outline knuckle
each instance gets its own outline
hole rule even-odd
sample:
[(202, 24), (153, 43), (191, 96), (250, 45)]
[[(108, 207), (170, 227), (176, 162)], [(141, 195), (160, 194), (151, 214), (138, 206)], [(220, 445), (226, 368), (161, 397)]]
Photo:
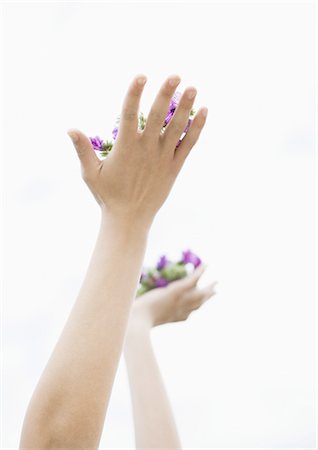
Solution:
[(196, 124), (195, 125), (197, 132), (198, 133), (200, 133), (204, 126), (205, 122), (201, 120), (197, 120)]
[(157, 125), (163, 125), (164, 120), (162, 114), (159, 110), (154, 109), (154, 110), (151, 111), (151, 115), (153, 123), (155, 123)]
[(181, 122), (176, 120), (172, 120), (169, 126), (171, 128), (174, 133), (178, 133), (180, 135), (182, 134), (185, 128), (184, 124)]
[(135, 120), (136, 116), (136, 113), (132, 109), (128, 107), (124, 107), (122, 112), (122, 116), (125, 121), (131, 121)]
[(86, 150), (81, 146), (77, 146), (76, 149), (77, 153), (80, 158), (84, 156), (86, 152)]
[(189, 102), (190, 101), (182, 99), (184, 100), (180, 101), (179, 105), (178, 106), (179, 111), (181, 111), (188, 114), (189, 116), (191, 108), (189, 106)]
[(165, 80), (163, 84), (161, 86), (159, 92), (159, 96), (160, 96), (166, 99), (170, 99), (171, 98), (173, 93), (176, 88), (176, 86), (173, 86)]
[(186, 137), (188, 137), (187, 142), (187, 146), (189, 150), (193, 148), (197, 140), (196, 136), (194, 136), (191, 134)]
[(165, 85), (162, 89), (160, 93), (160, 94), (164, 100), (169, 101), (170, 101), (172, 97), (172, 93), (174, 89), (174, 87), (168, 86)]
[(198, 116), (198, 114), (195, 118), (197, 119), (195, 120), (194, 120), (192, 125), (194, 125), (194, 129), (195, 127), (197, 134), (198, 132), (199, 134), (204, 126), (205, 122), (206, 121), (201, 119), (203, 118)]

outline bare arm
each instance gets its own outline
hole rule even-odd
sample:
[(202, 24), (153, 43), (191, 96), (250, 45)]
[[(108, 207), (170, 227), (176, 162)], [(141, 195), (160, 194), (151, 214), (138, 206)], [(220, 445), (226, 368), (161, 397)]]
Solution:
[(172, 95), (180, 79), (174, 76), (176, 83), (172, 86), (167, 79), (160, 89), (150, 112), (145, 130), (141, 133), (137, 131), (139, 103), (144, 84), (138, 82), (142, 77), (134, 79), (129, 88), (124, 101), (118, 137), (110, 154), (102, 162), (95, 154), (88, 138), (78, 130), (69, 131), (81, 163), (82, 176), (101, 208), (101, 222), (96, 244), (80, 291), (61, 335), (32, 396), (24, 421), (19, 448), (98, 448), (106, 412), (132, 301), (135, 295), (149, 228), (156, 213), (165, 200), (188, 153), (198, 138), (206, 119), (201, 109), (197, 114), (186, 137), (180, 146), (177, 154), (175, 148), (180, 136), (177, 130), (186, 125), (193, 100), (188, 99), (186, 90), (180, 102), (179, 113), (175, 115), (164, 137), (159, 134)]
[[(134, 295), (146, 241), (145, 232), (121, 229), (105, 217), (102, 217), (100, 231), (85, 279), (76, 302), (62, 333), (33, 395), (25, 420), (21, 443), (21, 447), (33, 446), (62, 447), (68, 448), (97, 447), (103, 426), (104, 418), (120, 353), (131, 301)], [(108, 292), (106, 299), (102, 292)], [(112, 270), (120, 266), (120, 270)]]
[(181, 445), (168, 397), (156, 358), (151, 344), (150, 335), (150, 330), (143, 329), (130, 336), (125, 346), (125, 359), (128, 372), (133, 409), (136, 445), (136, 449), (181, 449)]
[(135, 300), (128, 327), (124, 350), (125, 359), (128, 373), (133, 409), (136, 445), (136, 449), (165, 449), (173, 450), (182, 449), (171, 408), (157, 361), (151, 344), (150, 333), (152, 327), (169, 322), (185, 320), (192, 311), (198, 308), (209, 298), (214, 294), (214, 283), (203, 289), (196, 288), (196, 284), (202, 273), (202, 268), (198, 268), (193, 275), (185, 279), (172, 283), (169, 287), (156, 289), (145, 294)]

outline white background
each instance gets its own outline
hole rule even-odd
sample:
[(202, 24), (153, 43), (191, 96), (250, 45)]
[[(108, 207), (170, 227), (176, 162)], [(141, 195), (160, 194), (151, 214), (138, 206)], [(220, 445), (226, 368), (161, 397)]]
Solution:
[[(218, 279), (218, 295), (184, 323), (153, 330), (153, 340), (174, 410), (184, 448), (307, 448), (315, 446), (314, 357), (314, 141), (315, 137), (314, 72), (314, 20), (313, 1), (230, 2), (201, 3), (8, 3), (2, 5), (4, 48), (4, 200), (5, 228), (2, 384), (2, 448), (17, 448), (25, 407), (61, 331), (79, 289), (99, 228), (99, 210), (81, 178), (77, 156), (65, 131), (74, 126), (91, 135), (109, 138), (129, 82), (136, 73), (145, 73), (148, 78), (140, 109), (146, 114), (161, 83), (171, 72), (182, 76), (181, 92), (188, 84), (199, 89), (195, 105), (209, 107), (208, 122), (199, 141), (185, 165), (166, 204), (158, 214), (149, 242), (145, 263), (152, 264), (161, 253), (167, 252), (172, 258), (189, 246), (210, 266), (201, 284)], [(100, 448), (134, 448), (133, 430), (125, 366), (120, 363)]]

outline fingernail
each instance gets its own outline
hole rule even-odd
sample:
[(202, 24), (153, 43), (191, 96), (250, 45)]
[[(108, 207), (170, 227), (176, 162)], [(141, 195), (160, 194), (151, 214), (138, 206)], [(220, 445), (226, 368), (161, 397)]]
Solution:
[(67, 133), (74, 143), (77, 143), (79, 139), (79, 137), (77, 133), (73, 130), (69, 130)]
[(143, 86), (146, 82), (146, 77), (142, 76), (144, 77), (140, 77), (137, 79), (137, 83), (141, 86)]
[(203, 117), (207, 117), (208, 113), (208, 109), (206, 107), (202, 109), (202, 113)]
[(180, 77), (174, 77), (170, 78), (168, 82), (171, 87), (176, 87), (179, 83), (181, 81)]
[(190, 99), (190, 100), (194, 98), (197, 92), (195, 89), (192, 89), (188, 91), (187, 94), (187, 98)]

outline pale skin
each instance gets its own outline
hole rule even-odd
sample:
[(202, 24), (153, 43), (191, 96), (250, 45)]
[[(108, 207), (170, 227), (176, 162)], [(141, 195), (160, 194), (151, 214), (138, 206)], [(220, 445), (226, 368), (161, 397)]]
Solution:
[(197, 90), (192, 86), (185, 89), (177, 109), (164, 134), (160, 132), (172, 96), (181, 78), (173, 74), (164, 81), (149, 112), (146, 128), (142, 132), (138, 131), (138, 113), (141, 95), (146, 81), (145, 75), (138, 75), (132, 80), (123, 102), (119, 132), (111, 153), (103, 161), (97, 157), (87, 136), (79, 130), (71, 129), (68, 133), (72, 140), (80, 162), (82, 176), (100, 207), (100, 228), (87, 270), (74, 305), (53, 351), (34, 391), (24, 419), (20, 443), (20, 448), (47, 449), (55, 448), (72, 449), (76, 448), (97, 449), (99, 444), (114, 378), (121, 352), (129, 315), (136, 292), (149, 231), (156, 214), (166, 199), (187, 156), (197, 141), (206, 121), (207, 108), (199, 108), (185, 138), (176, 150), (176, 145), (186, 126)]
[(182, 448), (170, 404), (152, 346), (150, 336), (151, 329), (156, 326), (168, 323), (186, 320), (191, 313), (200, 307), (215, 294), (215, 282), (210, 284), (203, 288), (198, 288), (197, 283), (203, 273), (204, 267), (198, 267), (193, 274), (183, 279), (171, 283), (168, 287), (155, 289), (146, 293), (134, 302), (128, 326), (124, 349), (124, 354), (129, 380), (133, 410), (136, 446), (137, 450), (163, 449), (178, 450)]

